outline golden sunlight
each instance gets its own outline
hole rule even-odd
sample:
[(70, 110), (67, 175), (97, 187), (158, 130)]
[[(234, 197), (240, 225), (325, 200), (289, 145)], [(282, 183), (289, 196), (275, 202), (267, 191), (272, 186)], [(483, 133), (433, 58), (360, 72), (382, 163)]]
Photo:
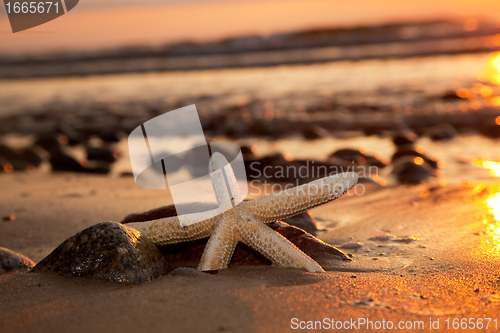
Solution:
[(500, 177), (500, 162), (498, 162), (487, 160), (483, 160), (475, 158), (471, 160), (471, 164), (475, 166), (484, 168), (490, 170), (490, 174), (491, 176)]
[(482, 74), (486, 80), (488, 80), (496, 84), (500, 84), (500, 52), (495, 52), (490, 55), (486, 69)]

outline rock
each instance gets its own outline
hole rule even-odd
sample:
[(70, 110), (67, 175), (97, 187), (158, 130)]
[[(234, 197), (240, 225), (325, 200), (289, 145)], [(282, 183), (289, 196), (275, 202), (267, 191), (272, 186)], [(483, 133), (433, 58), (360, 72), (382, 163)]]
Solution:
[(315, 219), (309, 211), (307, 211), (286, 219), (284, 219), (284, 222), (297, 227), (313, 235), (316, 235), (317, 231), (319, 230)]
[(55, 151), (51, 154), (50, 161), (53, 171), (65, 171), (80, 172), (84, 172), (85, 168), (77, 161), (72, 157), (59, 150)]
[(58, 139), (58, 135), (45, 135), (40, 137), (35, 141), (34, 145), (38, 146), (42, 148), (48, 152), (56, 151), (60, 150), (61, 145)]
[(396, 164), (398, 159), (406, 159), (410, 160), (411, 158), (409, 157), (421, 157), (425, 163), (429, 165), (431, 168), (435, 169), (439, 169), (438, 161), (421, 153), (417, 151), (413, 149), (409, 149), (407, 150), (405, 149), (396, 151), (391, 158), (392, 162)]
[(357, 250), (362, 248), (364, 244), (359, 242), (349, 242), (339, 246), (339, 248), (344, 249), (346, 249)]
[(454, 127), (449, 124), (445, 123), (431, 128), (427, 132), (431, 140), (436, 141), (443, 141), (450, 140), (456, 136), (457, 135), (457, 131)]
[(500, 125), (497, 124), (496, 121), (497, 118), (492, 118), (490, 119), (485, 121), (479, 125), (477, 129), (481, 134), (490, 138), (500, 138)]
[(413, 159), (405, 159), (401, 158), (394, 164), (393, 173), (399, 182), (409, 184), (419, 184), (428, 181), (430, 177), (433, 177), (434, 175), (432, 168), (425, 163), (421, 165), (416, 164)]
[(25, 256), (2, 247), (0, 247), (0, 274), (9, 272), (20, 271), (29, 271), (35, 265), (33, 261)]
[(85, 141), (85, 137), (71, 126), (65, 123), (61, 123), (58, 127), (58, 132), (59, 132), (67, 137), (67, 141), (69, 145), (74, 146), (82, 143)]
[(338, 259), (347, 260), (351, 260), (350, 257), (340, 250), (331, 245), (328, 244), (299, 228), (290, 225), (284, 222), (279, 221), (271, 224), (270, 227), (281, 234), (309, 256), (320, 263), (324, 260)]
[(119, 142), (122, 137), (123, 137), (123, 133), (119, 131), (105, 129), (101, 129), (97, 134), (97, 135), (102, 141), (106, 142), (110, 142), (114, 143)]
[(413, 145), (417, 137), (416, 136), (413, 132), (407, 131), (401, 131), (393, 137), (393, 142), (396, 146), (409, 145)]
[(357, 163), (358, 164), (364, 164), (366, 161), (366, 156), (360, 150), (352, 149), (340, 149), (331, 154), (328, 158), (329, 162), (334, 162), (339, 159), (344, 161)]
[(146, 237), (142, 236), (137, 230), (129, 228), (119, 223), (113, 222), (103, 222), (90, 227), (69, 238), (59, 245), (56, 249), (33, 268), (32, 272), (49, 271), (65, 276), (74, 277), (81, 277), (125, 283), (143, 283), (168, 273), (169, 266), (165, 259), (154, 243)]
[(255, 146), (251, 146), (243, 145), (244, 146), (240, 146), (241, 152), (243, 157), (245, 158), (249, 158), (254, 157), (258, 150), (259, 149)]
[(194, 268), (188, 267), (178, 267), (170, 272), (168, 275), (171, 276), (206, 276), (207, 273), (205, 272), (200, 271)]
[(18, 154), (19, 158), (27, 162), (36, 167), (40, 166), (40, 165), (43, 161), (42, 157), (35, 151), (33, 149), (29, 148), (22, 148), (24, 149), (20, 149), (16, 150), (17, 155)]
[(315, 125), (305, 128), (302, 132), (302, 134), (305, 139), (310, 140), (314, 140), (324, 138), (326, 138), (330, 136), (329, 132), (324, 128), (320, 126)]
[(20, 171), (25, 171), (29, 168), (37, 167), (41, 164), (42, 158), (36, 153), (30, 149), (19, 149), (15, 150), (5, 145), (0, 145), (0, 156), (3, 160), (7, 160), (9, 165), (10, 163), (13, 167), (13, 170)]
[(116, 161), (115, 152), (113, 149), (106, 147), (88, 147), (86, 152), (87, 154), (87, 160), (92, 161), (90, 160), (109, 162), (107, 163), (112, 163)]

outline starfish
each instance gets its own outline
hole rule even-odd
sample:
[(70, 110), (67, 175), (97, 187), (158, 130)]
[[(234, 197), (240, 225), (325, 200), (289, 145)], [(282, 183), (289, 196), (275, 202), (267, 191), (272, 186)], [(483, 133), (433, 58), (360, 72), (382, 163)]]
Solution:
[[(274, 266), (298, 268), (317, 273), (324, 271), (320, 265), (284, 237), (266, 225), (293, 216), (338, 198), (354, 187), (358, 178), (355, 173), (344, 173), (322, 178), (303, 185), (284, 190), (280, 192), (256, 199), (247, 201), (243, 201), (239, 196), (238, 186), (231, 166), (222, 154), (214, 153), (211, 158), (210, 167), (213, 185), (218, 205), (217, 209), (199, 213), (187, 214), (143, 222), (134, 222), (126, 225), (136, 229), (145, 235), (158, 245), (172, 244), (210, 237), (198, 266), (198, 270), (209, 271), (227, 268), (237, 244), (241, 242), (258, 251), (270, 260)], [(192, 224), (188, 221), (200, 221)]]

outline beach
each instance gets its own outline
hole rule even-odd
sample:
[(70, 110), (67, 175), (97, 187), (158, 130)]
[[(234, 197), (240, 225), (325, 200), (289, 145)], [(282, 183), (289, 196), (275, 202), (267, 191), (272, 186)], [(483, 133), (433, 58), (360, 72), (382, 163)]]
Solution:
[[(2, 332), (45, 331), (120, 331), (131, 332), (136, 330), (267, 332), (291, 330), (294, 317), (301, 321), (322, 321), (326, 318), (343, 321), (365, 317), (373, 321), (424, 321), (426, 330), (431, 331), (429, 321), (440, 321), (439, 331), (448, 331), (444, 320), (458, 318), (498, 318), (499, 287), (498, 234), (499, 223), (494, 216), (488, 202), (498, 192), (498, 182), (489, 182), (480, 190), (470, 185), (457, 185), (438, 188), (423, 197), (421, 193), (430, 190), (428, 185), (411, 188), (399, 187), (381, 190), (360, 196), (348, 196), (311, 211), (325, 230), (317, 236), (336, 246), (349, 242), (364, 243), (358, 250), (344, 250), (353, 254), (354, 262), (347, 262), (322, 274), (265, 266), (234, 266), (215, 274), (184, 272), (160, 277), (152, 282), (138, 285), (122, 285), (110, 282), (64, 277), (49, 273), (18, 272), (0, 275)], [(164, 205), (167, 199), (136, 187), (132, 180), (114, 179), (96, 176), (50, 175), (2, 176), (2, 181), (10, 190), (2, 193), (1, 211), (16, 214), (16, 221), (2, 222), (1, 244), (26, 255), (38, 262), (66, 238), (97, 222), (122, 219), (125, 215)], [(369, 239), (388, 233), (398, 236), (414, 235), (418, 240), (408, 243)], [(46, 188), (53, 189), (50, 198), (46, 198)]]
[[(90, 7), (80, 13), (75, 10), (75, 21), (96, 17), (96, 26), (82, 34), (90, 38), (109, 12), (123, 13), (106, 34), (76, 46), (75, 32), (69, 29), (60, 41), (44, 42), (48, 37), (40, 33), (38, 43), (22, 44), (32, 38), (28, 32), (0, 47), (0, 332), (212, 332), (359, 331), (494, 332), (500, 324), (500, 109), (500, 21), (478, 15), (473, 17), (439, 15), (437, 5), (430, 16), (419, 11), (402, 15), (400, 6), (366, 19), (372, 7), (330, 26), (326, 17), (331, 4), (318, 0), (315, 9), (298, 0), (283, 21), (272, 21), (273, 13), (280, 12), (286, 2), (274, 1), (258, 32), (251, 17), (268, 5), (264, 3), (195, 3), (140, 7), (144, 17), (161, 17), (164, 10), (179, 20), (191, 9), (199, 16), (207, 8), (220, 16), (230, 10), (240, 14), (226, 19), (248, 18), (230, 33), (224, 20), (205, 30), (206, 36), (194, 33), (198, 28), (172, 30), (168, 40), (165, 32), (157, 30), (140, 44), (134, 44), (143, 29), (126, 36), (119, 25), (133, 14), (134, 7), (105, 7), (96, 15)], [(181, 204), (205, 209), (198, 212), (213, 224), (200, 232), (172, 222), (180, 209), (168, 176), (178, 171), (192, 180), (209, 174), (225, 157), (231, 164), (239, 157), (249, 193), (238, 199), (230, 167), (223, 176), (227, 210), (214, 217), (195, 199)], [(171, 111), (186, 107), (196, 113), (196, 133), (213, 158), (205, 161), (198, 150), (178, 148), (193, 139), (188, 135), (171, 135), (169, 142), (147, 129)], [(139, 140), (147, 154), (144, 165), (157, 165), (163, 190), (139, 187), (135, 145)], [(208, 238), (231, 253), (229, 265), (197, 271)], [(313, 200), (304, 195), (280, 191), (327, 177), (330, 195)], [(255, 239), (267, 241), (263, 247), (244, 238), (244, 219), (257, 230)], [(284, 248), (296, 258), (279, 266), (276, 256)], [(343, 172), (359, 183), (338, 191)], [(211, 174), (215, 197), (222, 208), (220, 185)], [(180, 238), (181, 244), (168, 244), (157, 231)], [(232, 223), (243, 228), (228, 235), (219, 230)], [(216, 150), (219, 143), (232, 143), (238, 152)], [(63, 29), (69, 14), (46, 29)], [(449, 12), (459, 15), (473, 5), (464, 3)], [(166, 142), (161, 148), (174, 154), (151, 150), (157, 142)], [(301, 212), (302, 207), (312, 207), (295, 220), (289, 216)], [(39, 43), (45, 44), (38, 54), (29, 51)], [(291, 15), (309, 7), (300, 20)], [(264, 218), (283, 215), (286, 223)], [(139, 219), (148, 227), (126, 225)], [(274, 243), (263, 235), (278, 237), (282, 243)], [(20, 44), (16, 54), (5, 50)], [(272, 194), (277, 201), (259, 199)], [(117, 28), (123, 34), (110, 37)], [(315, 267), (302, 265), (303, 259)], [(318, 25), (309, 23), (316, 16)]]

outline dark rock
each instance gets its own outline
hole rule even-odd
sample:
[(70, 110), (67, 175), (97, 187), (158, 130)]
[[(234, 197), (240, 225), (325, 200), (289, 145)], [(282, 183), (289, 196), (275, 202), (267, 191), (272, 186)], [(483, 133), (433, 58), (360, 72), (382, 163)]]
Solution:
[(496, 121), (497, 118), (492, 118), (488, 120), (479, 125), (478, 128), (479, 133), (490, 138), (500, 138), (500, 125), (497, 124)]
[(110, 163), (112, 163), (116, 161), (115, 153), (116, 153), (114, 150), (108, 147), (88, 147), (86, 152), (87, 154), (87, 160), (92, 161), (90, 160), (102, 161)]
[(56, 249), (33, 268), (32, 272), (49, 271), (65, 276), (76, 277), (82, 277), (126, 283), (143, 283), (168, 273), (169, 266), (165, 259), (153, 242), (136, 231), (116, 222), (103, 222), (90, 227), (69, 238), (59, 245)]
[(339, 248), (349, 250), (358, 250), (362, 248), (364, 244), (359, 242), (349, 242), (339, 246)]
[(43, 159), (31, 149), (21, 149), (15, 150), (5, 145), (0, 145), (0, 156), (3, 160), (7, 160), (9, 165), (10, 163), (13, 167), (13, 170), (20, 171), (25, 171), (29, 168), (32, 168), (40, 165)]
[(342, 160), (349, 162), (353, 162), (359, 164), (364, 164), (364, 161), (366, 161), (366, 156), (360, 150), (352, 149), (340, 149), (331, 154), (328, 159), (330, 162), (334, 162), (339, 159)]
[(402, 149), (404, 150), (399, 150), (394, 153), (391, 159), (393, 163), (396, 163), (399, 159), (403, 158), (404, 159), (409, 159), (409, 157), (421, 157), (426, 164), (427, 164), (434, 169), (438, 169), (439, 168), (438, 164), (439, 162), (432, 158), (427, 156), (424, 154), (417, 151), (413, 149)]
[(380, 169), (382, 169), (386, 167), (387, 165), (385, 162), (375, 157), (371, 156), (367, 156), (366, 159), (366, 164), (370, 166), (374, 166)]
[(168, 275), (173, 276), (204, 276), (208, 273), (200, 271), (195, 268), (189, 267), (178, 267), (170, 272)]
[(58, 139), (58, 135), (45, 135), (40, 137), (36, 140), (34, 144), (42, 148), (48, 152), (51, 153), (51, 152), (60, 150), (61, 144)]
[(413, 159), (400, 159), (394, 164), (393, 173), (396, 177), (399, 182), (409, 184), (417, 184), (428, 181), (430, 177), (434, 177), (434, 174), (431, 167), (426, 164), (419, 165), (415, 163)]
[(324, 128), (320, 126), (314, 125), (315, 126), (310, 126), (304, 129), (302, 132), (303, 137), (308, 140), (314, 140), (329, 137), (329, 132)]
[(60, 124), (58, 130), (59, 132), (67, 137), (68, 144), (72, 146), (80, 144), (84, 142), (85, 141), (85, 137), (79, 132), (71, 126), (65, 123), (61, 123), (63, 124)]
[(11, 148), (7, 146), (2, 144), (1, 146), (0, 144), (0, 157), (2, 157), (10, 161), (17, 159), (17, 155), (15, 151)]
[(414, 133), (407, 131), (401, 131), (393, 137), (393, 142), (396, 146), (409, 145), (407, 144), (413, 145), (416, 139), (416, 135)]
[(257, 147), (255, 146), (245, 146), (245, 145), (240, 147), (242, 155), (245, 158), (254, 157), (256, 152), (257, 152)]
[[(13, 171), (13, 166), (12, 166), (8, 160), (0, 156), (0, 172), (2, 172), (7, 171), (5, 172)], [(9, 169), (11, 169), (12, 167), (12, 170)]]
[(316, 235), (317, 231), (319, 230), (315, 219), (309, 211), (307, 211), (286, 219), (284, 219), (284, 222), (297, 227), (313, 235)]
[(102, 165), (100, 166), (89, 166), (88, 168), (84, 168), (84, 172), (94, 174), (107, 174), (111, 171), (110, 170), (109, 166), (106, 166)]
[(345, 253), (331, 245), (328, 244), (299, 228), (290, 225), (284, 222), (279, 221), (271, 224), (270, 227), (282, 235), (294, 244), (301, 250), (319, 263), (323, 260), (337, 259), (348, 260), (352, 260)]
[(84, 172), (85, 168), (77, 161), (72, 157), (61, 151), (56, 151), (51, 153), (50, 161), (53, 171), (65, 171), (80, 172)]
[(456, 136), (457, 135), (457, 131), (454, 127), (449, 124), (442, 124), (429, 129), (427, 132), (431, 140), (436, 141), (443, 141), (450, 140)]
[(121, 132), (113, 130), (102, 129), (102, 130), (97, 133), (97, 135), (102, 141), (106, 142), (110, 142), (114, 143), (119, 142), (121, 138), (123, 135)]
[(25, 148), (21, 149), (15, 150), (19, 158), (23, 160), (36, 167), (38, 167), (43, 161), (42, 157), (35, 151), (33, 149), (29, 148)]
[(376, 124), (374, 125), (370, 125), (364, 126), (362, 130), (366, 136), (376, 135), (378, 136), (382, 136), (387, 135), (387, 134), (396, 132), (401, 129), (400, 125), (396, 124)]
[(25, 256), (2, 247), (0, 247), (0, 274), (3, 273), (17, 271), (28, 271), (34, 267), (34, 262)]

